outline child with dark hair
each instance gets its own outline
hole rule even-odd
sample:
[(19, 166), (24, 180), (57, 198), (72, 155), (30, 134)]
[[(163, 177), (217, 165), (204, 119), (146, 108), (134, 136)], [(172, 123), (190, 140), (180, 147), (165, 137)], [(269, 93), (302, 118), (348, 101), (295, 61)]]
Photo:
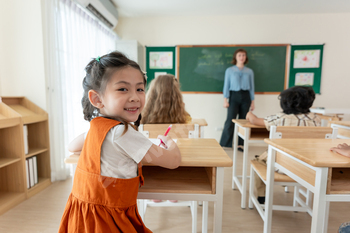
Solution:
[(279, 96), (280, 101), (280, 105), (283, 111), (282, 113), (277, 113), (273, 115), (268, 116), (264, 118), (259, 118), (251, 112), (247, 112), (246, 118), (249, 122), (255, 125), (264, 126), (269, 130), (271, 125), (280, 126), (321, 126), (321, 119), (315, 114), (310, 112), (310, 108), (315, 100), (315, 93), (311, 87), (301, 86), (295, 86), (281, 92)]
[[(264, 126), (269, 130), (271, 125), (278, 126), (321, 126), (321, 119), (315, 114), (310, 112), (310, 108), (315, 100), (315, 93), (311, 87), (301, 86), (295, 86), (281, 92), (279, 96), (280, 101), (280, 105), (283, 111), (283, 112), (268, 116), (264, 118), (259, 118), (251, 112), (247, 112), (246, 118), (249, 122), (255, 125)], [(255, 191), (257, 194), (259, 203), (262, 204), (265, 202), (265, 184), (261, 181), (259, 176), (255, 175)], [(254, 159), (266, 165), (267, 157), (267, 151), (259, 156), (257, 154)]]
[(69, 148), (71, 152), (81, 152), (74, 178), (73, 188), (68, 200), (60, 225), (59, 232), (151, 232), (144, 224), (137, 211), (137, 197), (139, 187), (143, 185), (142, 167), (141, 162), (146, 160), (156, 165), (172, 169), (177, 168), (181, 161), (181, 154), (176, 144), (171, 138), (160, 135), (159, 137), (164, 143), (166, 149), (158, 147), (137, 131), (137, 126), (141, 118), (141, 113), (145, 103), (145, 90), (146, 79), (138, 64), (118, 52), (113, 52), (93, 60), (85, 67), (86, 75), (83, 81), (84, 94), (82, 100), (84, 119), (90, 122), (90, 128), (85, 139), (83, 134), (70, 143)]

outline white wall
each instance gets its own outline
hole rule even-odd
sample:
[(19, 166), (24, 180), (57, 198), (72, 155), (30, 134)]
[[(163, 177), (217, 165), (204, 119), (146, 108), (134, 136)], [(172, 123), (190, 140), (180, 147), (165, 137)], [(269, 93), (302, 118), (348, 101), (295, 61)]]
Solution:
[(41, 0), (35, 0), (28, 1), (18, 0), (1, 0), (0, 15), (0, 95), (7, 96), (25, 96), (45, 110), (46, 108), (46, 95), (45, 86), (44, 61), (42, 27), (41, 14)]
[[(349, 91), (350, 83), (349, 63), (350, 47), (350, 31), (348, 27), (350, 20), (350, 14), (297, 14), (293, 15), (262, 15), (228, 16), (184, 17), (157, 17), (135, 18), (121, 18), (115, 30), (121, 38), (126, 40), (135, 39), (144, 45), (151, 46), (181, 45), (188, 44), (289, 44), (306, 44), (325, 43), (322, 74), (321, 95), (317, 95), (314, 106), (321, 106), (331, 108), (350, 108), (350, 95)], [(216, 131), (215, 127), (222, 127), (226, 116), (226, 111), (223, 107), (223, 95), (209, 94), (185, 94), (184, 99), (187, 109), (193, 118), (205, 118), (209, 125), (205, 130), (205, 136), (220, 139), (221, 131)], [(256, 114), (262, 117), (280, 111), (279, 103), (276, 95), (256, 95)]]

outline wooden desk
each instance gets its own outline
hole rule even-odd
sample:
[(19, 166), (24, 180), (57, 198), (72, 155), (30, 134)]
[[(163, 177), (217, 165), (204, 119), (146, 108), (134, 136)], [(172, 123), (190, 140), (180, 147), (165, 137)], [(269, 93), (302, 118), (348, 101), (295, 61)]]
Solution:
[(322, 114), (324, 115), (337, 114), (335, 115), (340, 114), (350, 114), (350, 109), (348, 108), (328, 108), (320, 109), (314, 108), (310, 108), (310, 111), (316, 113)]
[[(145, 185), (139, 189), (138, 199), (160, 199), (165, 200), (214, 201), (214, 232), (221, 233), (222, 229), (223, 186), (224, 176), (224, 167), (232, 166), (232, 160), (228, 157), (226, 153), (215, 139), (200, 139), (177, 139), (177, 144), (181, 152), (182, 160), (179, 168), (171, 170), (162, 168), (151, 164), (144, 164), (143, 169), (143, 173), (145, 180)], [(64, 161), (77, 164), (79, 156), (72, 155)]]
[(333, 201), (342, 202), (350, 202), (350, 159), (329, 150), (332, 147), (336, 146), (340, 143), (350, 143), (350, 140), (338, 139), (265, 139), (265, 143), (269, 144), (267, 167), (266, 201), (265, 203), (266, 219), (264, 225), (264, 233), (271, 232), (273, 194), (274, 171), (275, 167), (314, 193), (312, 217), (311, 233), (321, 233), (327, 232), (328, 222), (329, 202)]
[[(265, 138), (269, 138), (269, 131), (267, 131), (266, 127), (262, 126), (252, 125), (249, 121), (245, 120), (237, 120), (235, 119), (231, 121), (235, 124), (234, 134), (233, 153), (233, 162), (232, 185), (232, 189), (235, 189), (235, 183), (242, 195), (241, 198), (241, 208), (246, 208), (247, 190), (247, 179), (250, 176), (247, 176), (248, 162), (248, 154), (249, 144), (254, 143), (263, 143)], [(237, 148), (238, 140), (237, 136), (241, 137), (244, 141), (243, 162), (242, 173), (241, 177), (236, 174), (237, 162)], [(242, 184), (240, 181), (238, 178), (242, 178)]]
[(151, 166), (151, 164), (146, 164), (143, 168), (143, 173), (145, 180), (145, 185), (139, 189), (138, 199), (166, 199), (184, 200), (214, 201), (214, 232), (222, 232), (223, 187), (224, 173), (224, 167), (232, 166), (232, 160), (228, 157), (226, 153), (215, 139), (200, 139), (178, 139), (177, 144), (181, 152), (182, 160), (179, 168), (172, 170)]
[(350, 121), (329, 121), (327, 125), (333, 128), (338, 128), (338, 132), (337, 137), (343, 139), (350, 139)]
[(310, 108), (310, 111), (319, 115), (322, 121), (321, 126), (327, 126), (327, 123), (330, 121), (337, 121), (341, 120), (342, 116), (345, 114), (350, 114), (350, 109), (346, 108), (326, 108), (322, 109), (314, 108)]

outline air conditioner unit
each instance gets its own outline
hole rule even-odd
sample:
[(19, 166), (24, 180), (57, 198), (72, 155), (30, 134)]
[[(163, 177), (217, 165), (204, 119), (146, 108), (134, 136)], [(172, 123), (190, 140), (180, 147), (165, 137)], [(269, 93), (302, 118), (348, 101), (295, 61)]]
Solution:
[(117, 25), (118, 19), (118, 13), (116, 7), (112, 4), (111, 0), (76, 0), (77, 4), (78, 3), (85, 8), (94, 15), (103, 23), (107, 26), (112, 29)]

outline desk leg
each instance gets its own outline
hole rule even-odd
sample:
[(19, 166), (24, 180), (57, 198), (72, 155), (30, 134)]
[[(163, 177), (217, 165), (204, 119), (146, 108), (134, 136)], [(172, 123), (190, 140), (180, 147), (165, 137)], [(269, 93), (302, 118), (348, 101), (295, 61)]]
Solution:
[(232, 175), (232, 189), (235, 189), (235, 179), (233, 178), (237, 177), (236, 173), (237, 159), (237, 151), (238, 137), (237, 139), (238, 131), (238, 124), (235, 124), (234, 133), (234, 137), (233, 135), (234, 140), (233, 147), (233, 158)]
[(223, 186), (224, 180), (224, 167), (217, 167), (216, 189), (216, 200), (214, 203), (214, 232), (217, 233), (221, 233), (222, 231), (222, 224), (223, 204), (223, 190), (224, 184)]
[(192, 233), (196, 233), (197, 231), (197, 214), (198, 202), (196, 201), (191, 201), (191, 206), (192, 222)]
[(326, 190), (327, 182), (323, 181), (327, 181), (328, 173), (328, 168), (317, 168), (316, 172), (315, 187), (314, 197), (313, 208), (312, 220), (311, 229), (311, 233), (326, 233), (328, 229), (324, 229), (325, 225), (323, 221), (325, 221), (327, 208), (326, 195)]
[(202, 210), (203, 208), (202, 215), (202, 233), (207, 233), (208, 219), (208, 201), (203, 201), (203, 203)]
[(248, 138), (250, 134), (250, 129), (248, 128), (244, 128), (245, 132), (244, 138), (244, 145), (243, 158), (242, 177), (242, 185), (241, 208), (244, 209), (246, 208), (247, 186), (247, 176), (248, 158), (248, 150), (249, 146), (248, 142)]
[(273, 196), (274, 179), (275, 161), (275, 157), (276, 153), (269, 144), (268, 151), (267, 171), (266, 188), (266, 195), (265, 206), (264, 219), (263, 217), (264, 222), (264, 226), (263, 233), (269, 233), (271, 232), (272, 218)]

